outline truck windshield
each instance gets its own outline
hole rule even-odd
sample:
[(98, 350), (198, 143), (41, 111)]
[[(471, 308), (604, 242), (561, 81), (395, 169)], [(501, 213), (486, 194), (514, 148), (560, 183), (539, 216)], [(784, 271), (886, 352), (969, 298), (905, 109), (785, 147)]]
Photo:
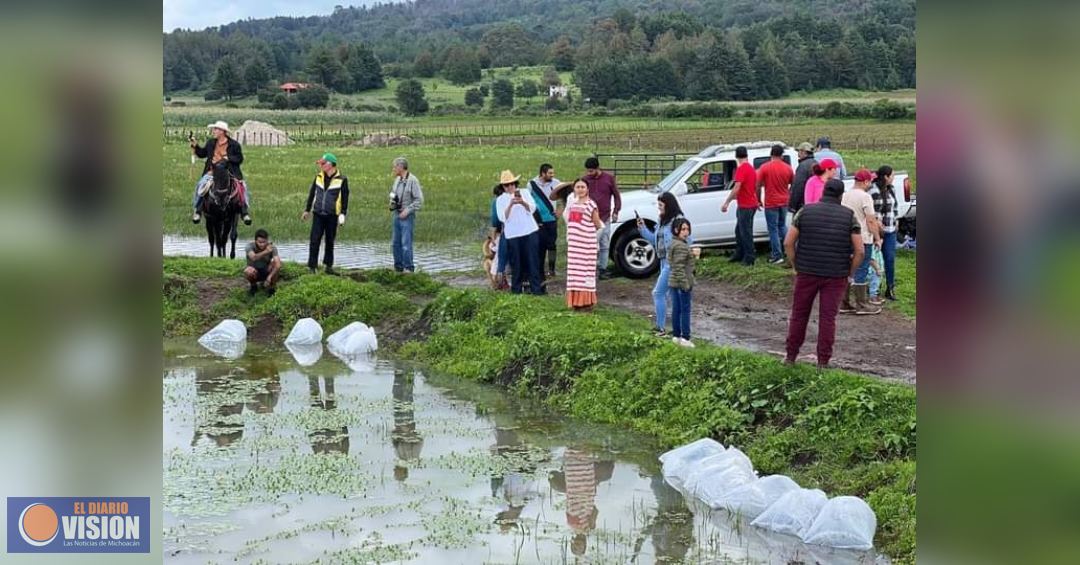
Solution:
[(687, 161), (672, 171), (654, 186), (650, 188), (650, 192), (661, 193), (669, 191), (680, 180), (697, 164), (692, 161)]

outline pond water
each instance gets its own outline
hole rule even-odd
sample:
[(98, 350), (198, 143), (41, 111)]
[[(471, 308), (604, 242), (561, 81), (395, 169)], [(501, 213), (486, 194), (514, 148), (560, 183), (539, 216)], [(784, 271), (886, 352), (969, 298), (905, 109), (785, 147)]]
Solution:
[(656, 456), (663, 450), (653, 439), (562, 417), (488, 387), (440, 377), (382, 359), (350, 367), (328, 354), (303, 367), (286, 351), (250, 346), (239, 360), (217, 358), (189, 341), (166, 341), (163, 391), (164, 557), (167, 563), (649, 563), (660, 562), (785, 563), (790, 562), (866, 563), (882, 560), (872, 554), (832, 551), (802, 544), (796, 539), (770, 534), (689, 503), (662, 480)]
[[(418, 243), (414, 247), (414, 263), (418, 269), (426, 272), (465, 271), (479, 269), (481, 265), (479, 243), (452, 243), (435, 245)], [(389, 241), (375, 242), (337, 241), (334, 248), (335, 266), (341, 268), (393, 268), (393, 259)], [(209, 257), (209, 245), (205, 237), (163, 235), (163, 256), (182, 256)], [(283, 260), (306, 264), (309, 252), (309, 244), (305, 241), (274, 242)], [(237, 239), (237, 257), (242, 256), (247, 240)]]

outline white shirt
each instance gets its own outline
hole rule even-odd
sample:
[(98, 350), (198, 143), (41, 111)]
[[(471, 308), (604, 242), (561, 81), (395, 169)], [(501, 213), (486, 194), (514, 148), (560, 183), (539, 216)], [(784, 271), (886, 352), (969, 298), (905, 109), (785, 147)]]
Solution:
[(503, 234), (509, 239), (525, 236), (539, 230), (538, 226), (533, 216), (536, 205), (530, 190), (526, 188), (519, 188), (517, 192), (520, 193), (523, 201), (522, 205), (514, 205), (509, 216), (506, 215), (506, 209), (511, 203), (514, 197), (508, 192), (500, 195), (496, 201), (496, 212), (499, 219), (504, 225)]

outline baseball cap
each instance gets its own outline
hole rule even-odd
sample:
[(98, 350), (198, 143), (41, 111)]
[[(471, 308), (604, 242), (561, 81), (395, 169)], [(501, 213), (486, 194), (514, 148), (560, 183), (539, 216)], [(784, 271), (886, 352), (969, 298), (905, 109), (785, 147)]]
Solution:
[(336, 166), (338, 165), (337, 159), (335, 155), (331, 153), (324, 153), (318, 161), (326, 161), (331, 163)]
[(837, 164), (834, 160), (827, 158), (819, 161), (819, 166), (823, 169), (827, 170), (828, 169), (833, 169), (837, 168)]
[(826, 136), (818, 137), (817, 144), (820, 147), (828, 147), (832, 144), (830, 138)]
[(815, 147), (808, 142), (801, 142), (797, 147), (798, 150), (810, 153), (812, 153)]
[(866, 168), (861, 168), (855, 173), (854, 178), (857, 181), (861, 182), (872, 181), (874, 178), (874, 174)]

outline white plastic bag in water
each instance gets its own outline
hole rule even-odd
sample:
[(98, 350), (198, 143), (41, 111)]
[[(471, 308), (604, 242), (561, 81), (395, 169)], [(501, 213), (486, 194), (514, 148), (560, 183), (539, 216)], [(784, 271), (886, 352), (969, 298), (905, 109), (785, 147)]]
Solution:
[(699, 468), (701, 461), (710, 457), (724, 452), (723, 445), (711, 440), (700, 440), (688, 446), (683, 451), (668, 456), (663, 463), (663, 474), (668, 483), (677, 488), (682, 488), (685, 482), (692, 472)]
[(311, 318), (304, 318), (297, 321), (285, 341), (286, 345), (306, 345), (321, 344), (323, 336), (323, 330), (320, 324), (315, 320)]
[(847, 549), (867, 550), (873, 547), (873, 540), (876, 529), (876, 517), (872, 509), (859, 497), (841, 496), (829, 500), (822, 508), (813, 523), (802, 538), (805, 543)]
[(690, 451), (706, 448), (718, 453), (724, 451), (724, 446), (712, 439), (708, 438), (703, 438), (676, 448), (659, 455), (659, 460), (662, 464), (666, 464), (668, 460), (674, 457), (679, 457)]
[(821, 509), (826, 503), (828, 499), (823, 491), (816, 489), (800, 489), (786, 492), (753, 521), (752, 525), (773, 531), (800, 537), (810, 528)]
[(720, 501), (721, 506), (731, 512), (751, 520), (757, 517), (787, 492), (799, 489), (799, 485), (787, 476), (779, 475), (771, 475), (759, 479), (731, 491), (722, 497)]
[(221, 322), (199, 338), (198, 343), (215, 354), (231, 359), (236, 359), (243, 355), (246, 348), (246, 327), (240, 320), (228, 319)]
[(295, 344), (286, 342), (286, 347), (300, 366), (310, 366), (315, 364), (320, 359), (323, 352), (323, 344), (319, 342), (312, 344)]
[(733, 466), (741, 467), (750, 474), (754, 475), (752, 463), (746, 455), (739, 448), (731, 447), (723, 452), (711, 455), (701, 460), (692, 468), (688, 472), (682, 486), (683, 491), (688, 493), (693, 491), (696, 487), (696, 483), (703, 477), (717, 474)]
[(361, 322), (353, 322), (326, 338), (329, 351), (340, 358), (346, 358), (360, 355), (364, 355), (377, 350), (378, 344), (374, 330)]
[(714, 510), (721, 508), (721, 501), (724, 495), (738, 488), (751, 483), (757, 479), (752, 472), (739, 465), (732, 465), (720, 470), (710, 470), (698, 475), (692, 490), (687, 491)]

